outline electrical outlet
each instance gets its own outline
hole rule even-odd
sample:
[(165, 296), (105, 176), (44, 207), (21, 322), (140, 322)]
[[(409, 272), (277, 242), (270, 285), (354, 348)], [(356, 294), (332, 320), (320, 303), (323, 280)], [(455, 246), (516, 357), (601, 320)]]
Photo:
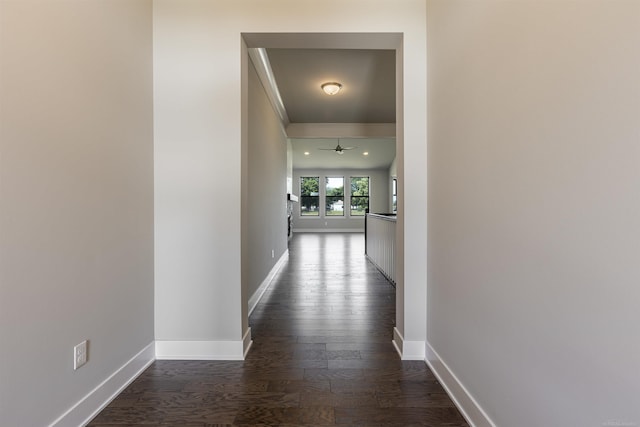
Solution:
[(87, 341), (85, 340), (79, 344), (74, 347), (73, 354), (74, 366), (74, 370), (76, 370), (82, 366), (87, 363), (88, 358), (87, 347)]
[(275, 253), (273, 248), (271, 251), (271, 257), (274, 258), (275, 257)]

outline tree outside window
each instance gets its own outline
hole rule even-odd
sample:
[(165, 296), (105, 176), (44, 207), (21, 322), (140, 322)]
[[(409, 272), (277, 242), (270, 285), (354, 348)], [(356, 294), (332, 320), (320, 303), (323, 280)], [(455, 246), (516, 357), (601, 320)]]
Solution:
[(344, 216), (344, 177), (325, 177), (326, 189), (326, 195), (325, 216)]
[(365, 215), (366, 211), (369, 207), (369, 177), (351, 177), (351, 198), (350, 207), (351, 205), (350, 214), (352, 216), (361, 216)]
[(300, 177), (300, 197), (299, 201), (300, 205), (300, 216), (319, 216), (319, 204), (320, 200), (319, 193), (319, 177)]

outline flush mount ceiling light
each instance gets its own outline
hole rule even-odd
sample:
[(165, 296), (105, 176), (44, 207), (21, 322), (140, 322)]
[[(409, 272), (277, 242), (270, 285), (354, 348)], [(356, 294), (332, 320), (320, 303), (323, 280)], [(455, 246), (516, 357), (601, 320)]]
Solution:
[(326, 82), (321, 85), (322, 90), (327, 94), (330, 95), (334, 95), (338, 93), (341, 90), (342, 86), (340, 83), (334, 82)]

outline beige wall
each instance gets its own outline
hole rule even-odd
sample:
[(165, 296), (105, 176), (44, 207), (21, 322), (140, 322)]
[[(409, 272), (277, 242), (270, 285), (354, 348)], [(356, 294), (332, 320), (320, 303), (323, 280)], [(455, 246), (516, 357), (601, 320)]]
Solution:
[(640, 341), (636, 330), (640, 320), (640, 186), (640, 1), (493, 1), (428, 0), (428, 45), (429, 245), (428, 342), (498, 426), (571, 426), (640, 425)]
[[(16, 427), (47, 426), (153, 341), (153, 170), (151, 1), (7, 1), (0, 2), (0, 204), (0, 425)], [(87, 338), (90, 342), (88, 364), (73, 372), (72, 348)], [(61, 425), (78, 425), (82, 420), (74, 419)]]

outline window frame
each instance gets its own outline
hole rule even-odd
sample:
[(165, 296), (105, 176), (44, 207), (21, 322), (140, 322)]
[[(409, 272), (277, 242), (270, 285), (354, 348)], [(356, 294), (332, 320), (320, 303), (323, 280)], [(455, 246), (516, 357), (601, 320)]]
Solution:
[[(320, 203), (321, 199), (320, 192), (320, 176), (299, 176), (299, 186), (300, 192), (298, 213), (300, 218), (319, 218), (320, 216), (321, 208)], [(318, 188), (317, 195), (303, 195), (303, 179), (316, 179)], [(303, 213), (303, 207), (307, 206), (306, 205), (305, 200), (314, 199), (317, 201), (316, 206), (315, 213)]]
[(397, 213), (397, 195), (398, 181), (397, 177), (393, 177), (392, 179), (391, 188), (391, 209), (393, 213)]
[[(345, 176), (325, 175), (324, 198), (324, 218), (342, 218), (346, 217), (345, 212), (345, 203), (344, 205), (345, 197)], [(342, 191), (341, 195), (328, 195), (328, 187), (330, 179), (340, 179), (342, 182)], [(329, 203), (329, 198), (340, 198), (343, 204), (342, 213), (340, 214), (328, 214), (329, 210), (329, 206), (333, 206), (335, 202)]]

